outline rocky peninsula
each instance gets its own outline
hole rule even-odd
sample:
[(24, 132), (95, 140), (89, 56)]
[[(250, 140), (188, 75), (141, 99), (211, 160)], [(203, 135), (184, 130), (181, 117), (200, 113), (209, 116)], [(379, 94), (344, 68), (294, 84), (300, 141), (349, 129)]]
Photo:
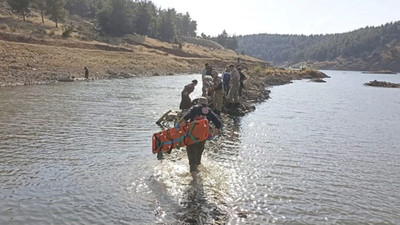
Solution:
[(327, 77), (323, 73), (313, 70), (292, 70), (271, 67), (267, 62), (223, 48), (218, 43), (202, 39), (186, 38), (182, 45), (168, 43), (140, 35), (131, 35), (118, 38), (111, 38), (104, 42), (93, 40), (75, 29), (69, 38), (62, 37), (62, 28), (55, 28), (49, 20), (42, 23), (39, 17), (31, 17), (27, 22), (5, 10), (0, 10), (0, 39), (0, 87), (11, 86), (46, 84), (58, 82), (69, 82), (85, 80), (85, 66), (89, 69), (89, 80), (129, 78), (140, 76), (169, 75), (191, 73), (199, 73), (207, 62), (220, 73), (229, 64), (240, 65), (249, 78), (246, 82), (241, 105), (234, 109), (224, 107), (224, 111), (234, 115), (242, 115), (255, 109), (254, 105), (269, 98), (268, 86), (286, 84), (295, 79), (318, 79)]
[(397, 73), (390, 70), (380, 70), (376, 71), (365, 71), (361, 73), (368, 74), (397, 74)]
[(392, 83), (383, 81), (379, 81), (375, 80), (373, 81), (371, 81), (367, 83), (364, 84), (367, 86), (379, 87), (396, 88), (400, 88), (400, 84), (398, 83)]

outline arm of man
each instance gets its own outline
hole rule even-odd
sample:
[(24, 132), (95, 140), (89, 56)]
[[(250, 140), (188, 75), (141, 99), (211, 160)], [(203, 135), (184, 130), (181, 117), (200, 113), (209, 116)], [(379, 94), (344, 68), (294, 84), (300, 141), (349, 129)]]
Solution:
[(207, 115), (207, 119), (212, 122), (213, 122), (214, 126), (215, 124), (215, 129), (213, 131), (212, 136), (216, 136), (219, 132), (219, 130), (222, 126), (222, 122), (220, 120), (215, 114), (214, 112), (210, 110), (208, 114)]
[(189, 120), (193, 119), (196, 115), (196, 113), (197, 107), (192, 107), (187, 114), (183, 116), (180, 120), (178, 120), (177, 124), (179, 124), (179, 125)]

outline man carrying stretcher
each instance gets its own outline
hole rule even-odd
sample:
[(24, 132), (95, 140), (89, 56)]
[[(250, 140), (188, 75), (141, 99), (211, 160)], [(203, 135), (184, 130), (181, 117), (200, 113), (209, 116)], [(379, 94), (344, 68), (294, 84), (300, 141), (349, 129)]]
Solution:
[[(183, 123), (187, 121), (192, 122), (196, 120), (202, 119), (206, 118), (207, 120), (212, 122), (215, 126), (215, 127), (212, 133), (213, 137), (218, 134), (219, 130), (222, 126), (222, 124), (220, 120), (212, 110), (208, 106), (208, 101), (206, 97), (202, 97), (198, 99), (198, 104), (192, 107), (186, 115), (181, 118), (178, 122), (175, 127), (177, 128)], [(205, 144), (206, 140), (190, 145), (186, 147), (190, 168), (190, 172), (194, 180), (196, 180), (198, 171), (198, 167), (201, 163), (201, 159)]]

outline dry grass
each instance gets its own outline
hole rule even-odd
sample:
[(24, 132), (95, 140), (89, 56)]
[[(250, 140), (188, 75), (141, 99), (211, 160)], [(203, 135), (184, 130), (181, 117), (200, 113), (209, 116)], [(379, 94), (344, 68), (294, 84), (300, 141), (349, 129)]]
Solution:
[(205, 62), (208, 62), (221, 71), (228, 64), (235, 63), (239, 57), (243, 66), (247, 66), (263, 63), (262, 61), (248, 56), (240, 55), (230, 50), (216, 50), (194, 44), (185, 43), (181, 49), (176, 45), (141, 36), (127, 36), (114, 41), (121, 44), (114, 45), (96, 41), (82, 41), (83, 30), (87, 30), (88, 21), (77, 23), (75, 19), (72, 24), (82, 25), (81, 29), (73, 32), (72, 37), (67, 39), (61, 38), (63, 24), (59, 24), (59, 28), (55, 28), (55, 24), (47, 19), (42, 23), (41, 18), (38, 14), (28, 18), (27, 23), (17, 16), (5, 14), (3, 10), (0, 14), (0, 86), (9, 85), (53, 82), (63, 76), (72, 75), (76, 77), (84, 77), (83, 69), (86, 65), (90, 70), (90, 75), (100, 79), (112, 77), (118, 77), (121, 73), (125, 77), (138, 75), (169, 74), (200, 72)]

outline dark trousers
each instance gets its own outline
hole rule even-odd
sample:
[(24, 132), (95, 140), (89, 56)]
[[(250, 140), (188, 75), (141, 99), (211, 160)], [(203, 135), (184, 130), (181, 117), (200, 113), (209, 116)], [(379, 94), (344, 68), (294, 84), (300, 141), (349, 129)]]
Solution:
[(181, 99), (180, 108), (182, 110), (186, 109), (190, 109), (192, 106), (191, 100), (189, 96), (187, 95), (181, 95)]
[(197, 171), (197, 167), (201, 164), (201, 160), (202, 154), (204, 150), (205, 144), (206, 141), (203, 141), (196, 144), (196, 143), (191, 145), (186, 148), (189, 161), (190, 168), (190, 172), (192, 172)]

